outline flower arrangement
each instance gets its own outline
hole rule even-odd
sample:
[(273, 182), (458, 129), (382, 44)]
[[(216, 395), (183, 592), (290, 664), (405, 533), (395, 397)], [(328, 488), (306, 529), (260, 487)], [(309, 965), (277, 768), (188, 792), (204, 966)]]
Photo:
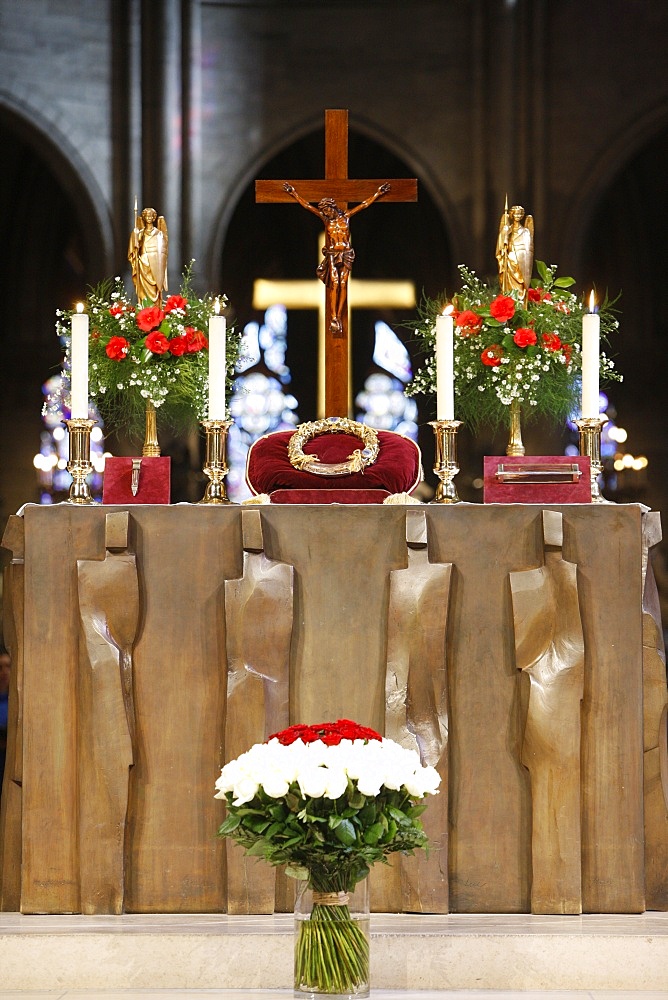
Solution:
[[(147, 404), (153, 404), (161, 422), (175, 429), (182, 429), (205, 417), (208, 401), (208, 321), (216, 311), (216, 299), (210, 295), (200, 299), (192, 292), (192, 263), (184, 270), (180, 291), (168, 297), (162, 306), (146, 303), (142, 306), (135, 305), (128, 297), (121, 278), (108, 279), (91, 289), (86, 299), (85, 309), (89, 316), (89, 394), (110, 429), (121, 429), (135, 435), (143, 431)], [(65, 369), (62, 380), (65, 389), (69, 384), (71, 321), (72, 312), (58, 310), (56, 330), (65, 346)], [(233, 328), (228, 328), (226, 361), (229, 390), (240, 348), (240, 337)], [(220, 307), (227, 299), (220, 296)]]
[[(572, 277), (557, 277), (556, 268), (537, 260), (538, 277), (533, 279), (525, 303), (517, 293), (505, 294), (481, 281), (475, 273), (462, 265), (459, 269), (462, 281), (460, 290), (452, 299), (455, 324), (454, 361), (456, 416), (474, 429), (481, 423), (496, 425), (509, 420), (509, 407), (515, 402), (526, 416), (541, 414), (563, 422), (577, 410), (582, 364), (582, 318), (589, 308), (570, 290), (575, 283)], [(445, 303), (425, 298), (421, 304), (416, 335), (429, 358), (406, 389), (408, 395), (435, 392), (436, 383), (435, 344), (435, 322)], [(618, 328), (613, 302), (606, 296), (599, 309), (602, 341)], [(600, 352), (600, 376), (607, 380), (621, 380), (612, 360)]]
[(422, 765), (417, 753), (347, 719), (331, 723), (293, 726), (276, 734), (224, 766), (216, 783), (216, 797), (227, 801), (227, 817), (217, 833), (237, 841), (250, 855), (264, 857), (271, 865), (286, 865), (286, 873), (314, 891), (314, 905), (309, 919), (301, 922), (295, 949), (295, 987), (322, 993), (360, 993), (368, 979), (368, 939), (349, 912), (347, 896), (368, 874), (371, 866), (396, 851), (410, 853), (427, 846), (427, 838), (419, 818), (425, 808), (424, 796), (437, 793), (440, 777), (434, 768)]

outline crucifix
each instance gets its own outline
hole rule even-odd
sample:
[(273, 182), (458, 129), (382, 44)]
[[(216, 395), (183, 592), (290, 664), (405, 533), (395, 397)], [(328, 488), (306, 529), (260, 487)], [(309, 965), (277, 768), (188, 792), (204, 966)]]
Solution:
[[(324, 297), (315, 279), (287, 279), (279, 280), (255, 279), (253, 287), (253, 308), (265, 310), (274, 304), (281, 303), (288, 309), (313, 309), (318, 311), (318, 372), (317, 417), (321, 418), (330, 415), (326, 407), (325, 394), (326, 385), (325, 348), (327, 320)], [(364, 309), (383, 308), (413, 309), (417, 303), (414, 282), (406, 280), (349, 278), (348, 287), (348, 332), (352, 335), (351, 314), (354, 308)], [(349, 375), (346, 393), (348, 415), (350, 413), (352, 400), (351, 380)], [(323, 240), (321, 235), (319, 242), (321, 248)]]
[[(356, 180), (348, 178), (348, 110), (325, 110), (325, 178), (310, 180), (256, 180), (256, 201), (260, 203), (285, 203), (293, 200), (323, 220), (325, 231), (324, 258), (316, 272), (326, 286), (325, 303), (325, 407), (327, 416), (348, 416), (348, 371), (349, 363), (347, 290), (354, 254), (350, 241), (349, 218), (378, 200), (400, 202), (417, 200), (417, 179), (404, 178), (388, 181), (370, 179)], [(354, 208), (348, 209), (348, 202), (356, 203)]]

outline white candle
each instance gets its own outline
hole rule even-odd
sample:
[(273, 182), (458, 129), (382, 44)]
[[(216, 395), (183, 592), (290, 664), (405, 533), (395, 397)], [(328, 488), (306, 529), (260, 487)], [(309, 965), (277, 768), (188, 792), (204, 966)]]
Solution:
[(454, 420), (454, 329), (451, 305), (443, 313), (436, 318), (436, 414), (438, 420)]
[(582, 327), (582, 394), (581, 409), (583, 418), (599, 417), (599, 361), (600, 339), (600, 317), (594, 310), (595, 298), (592, 290), (589, 303), (590, 312), (583, 316)]
[(71, 417), (77, 419), (88, 419), (88, 352), (89, 320), (88, 315), (83, 312), (83, 303), (78, 303), (77, 312), (72, 315), (71, 322)]
[(216, 314), (210, 317), (209, 323), (209, 420), (225, 420), (225, 408), (226, 348), (226, 321), (223, 315), (219, 315), (219, 304), (216, 300)]

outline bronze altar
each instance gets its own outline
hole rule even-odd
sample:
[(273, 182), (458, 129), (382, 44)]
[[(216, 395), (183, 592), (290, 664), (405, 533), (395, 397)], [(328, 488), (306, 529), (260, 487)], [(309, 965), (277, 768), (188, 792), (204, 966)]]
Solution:
[(647, 553), (660, 535), (659, 516), (634, 505), (508, 506), (190, 506), (78, 507), (29, 507), (8, 522), (3, 544), (13, 555), (5, 577), (5, 634), (13, 659), (8, 755), (0, 818), (0, 908), (28, 912), (264, 912), (291, 908), (290, 882), (214, 836), (223, 812), (212, 791), (221, 763), (287, 723), (348, 716), (419, 748), (443, 773), (442, 790), (425, 814), (435, 846), (428, 858), (398, 858), (373, 872), (372, 905), (375, 911), (458, 912), (633, 912), (668, 909), (668, 844), (665, 661), (656, 593)]

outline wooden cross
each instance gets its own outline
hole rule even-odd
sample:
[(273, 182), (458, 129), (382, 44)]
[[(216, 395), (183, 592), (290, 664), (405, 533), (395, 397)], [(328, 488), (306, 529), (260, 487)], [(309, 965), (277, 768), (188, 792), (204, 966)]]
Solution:
[[(379, 198), (383, 201), (404, 202), (417, 201), (417, 179), (403, 178), (389, 181), (373, 179), (356, 180), (348, 178), (348, 110), (325, 110), (325, 178), (308, 180), (256, 180), (256, 203), (283, 203), (295, 201), (295, 193), (305, 208), (326, 198), (333, 199), (340, 211), (346, 212), (349, 201), (358, 205), (349, 214), (359, 210), (363, 203)], [(325, 407), (327, 416), (348, 416), (349, 353), (348, 339), (347, 277), (341, 286), (339, 302), (328, 284), (325, 297)], [(379, 189), (386, 185), (388, 189), (379, 196)], [(315, 215), (320, 213), (311, 207)]]
[[(265, 310), (271, 306), (280, 303), (288, 309), (313, 309), (318, 311), (318, 374), (317, 417), (321, 418), (330, 415), (326, 406), (326, 384), (325, 349), (327, 325), (325, 303), (319, 283), (314, 279), (285, 279), (281, 280), (255, 279), (253, 287), (253, 308)], [(350, 278), (348, 289), (348, 333), (352, 334), (351, 315), (353, 309), (389, 308), (410, 309), (416, 306), (415, 284), (406, 280)], [(350, 416), (352, 400), (351, 381), (349, 374), (346, 392), (347, 412)]]

